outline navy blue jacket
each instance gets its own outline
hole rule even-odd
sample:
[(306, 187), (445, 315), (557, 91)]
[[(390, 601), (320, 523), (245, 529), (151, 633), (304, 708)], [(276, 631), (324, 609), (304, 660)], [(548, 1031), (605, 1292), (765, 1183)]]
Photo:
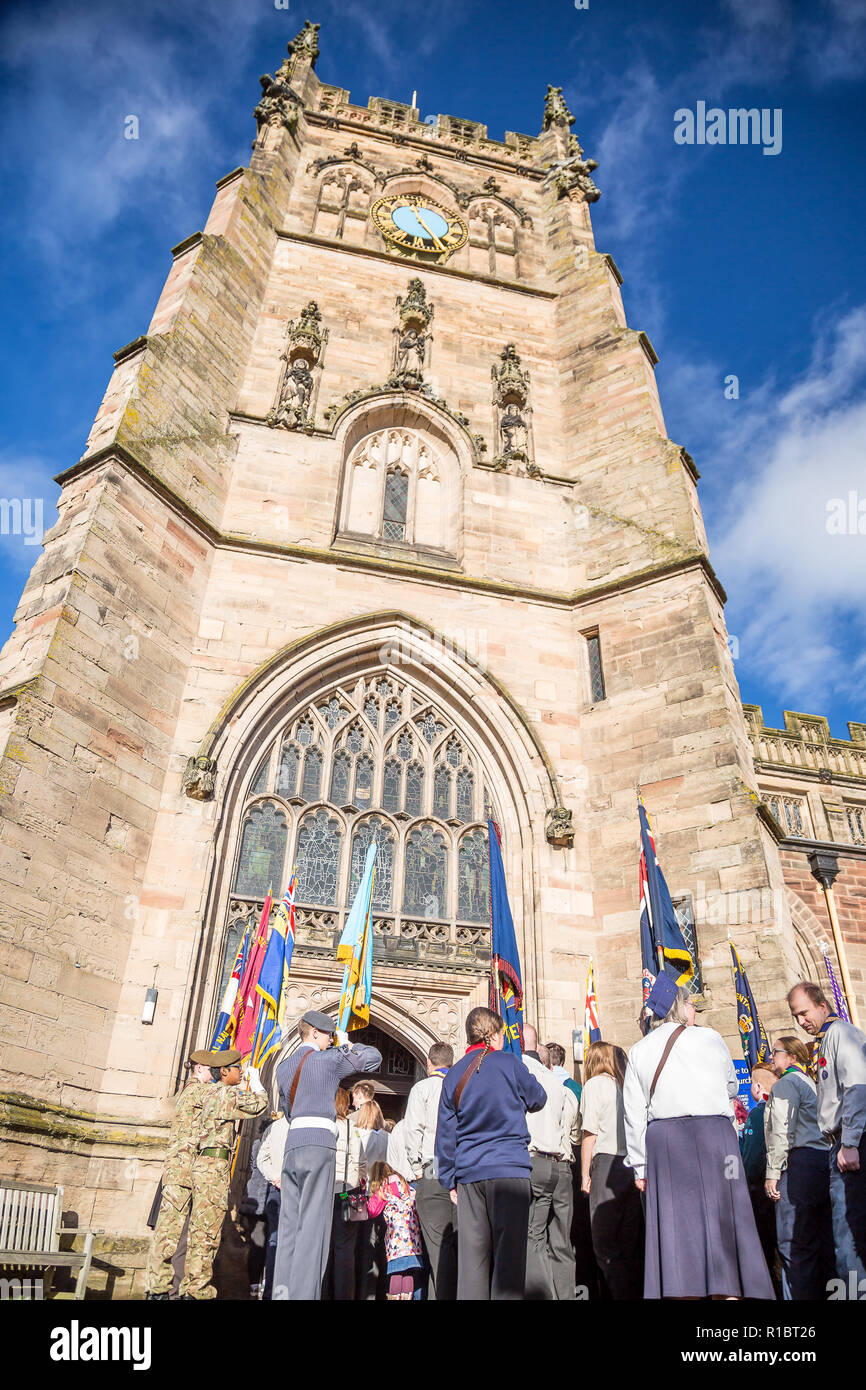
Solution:
[(767, 1156), (764, 1125), (765, 1103), (761, 1102), (751, 1108), (740, 1138), (740, 1149), (747, 1182), (756, 1184), (765, 1182)]
[(541, 1110), (548, 1099), (545, 1090), (524, 1064), (520, 1056), (507, 1051), (489, 1053), (464, 1088), (458, 1114), (454, 1108), (454, 1093), (461, 1076), (475, 1055), (473, 1050), (449, 1070), (443, 1083), (439, 1105), (435, 1148), (439, 1182), (448, 1190), (459, 1184), (498, 1178), (528, 1178), (531, 1171), (526, 1113)]

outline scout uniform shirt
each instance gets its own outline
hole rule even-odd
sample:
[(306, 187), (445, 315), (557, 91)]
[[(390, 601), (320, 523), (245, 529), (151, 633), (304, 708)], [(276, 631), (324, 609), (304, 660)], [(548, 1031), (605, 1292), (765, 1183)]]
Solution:
[(866, 1035), (853, 1025), (841, 1019), (833, 1019), (818, 1043), (815, 1058), (817, 1074), (817, 1118), (819, 1128), (827, 1138), (846, 1147), (858, 1147), (866, 1126)]

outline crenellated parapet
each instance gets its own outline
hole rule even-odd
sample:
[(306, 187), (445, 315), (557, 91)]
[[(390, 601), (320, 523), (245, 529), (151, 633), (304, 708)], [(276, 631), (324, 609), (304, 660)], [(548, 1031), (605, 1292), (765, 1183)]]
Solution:
[(855, 722), (848, 723), (850, 739), (832, 737), (827, 717), (784, 710), (785, 726), (782, 730), (765, 726), (761, 706), (744, 704), (744, 711), (756, 762), (770, 770), (780, 769), (818, 773), (826, 773), (833, 777), (846, 777), (866, 779), (866, 724)]

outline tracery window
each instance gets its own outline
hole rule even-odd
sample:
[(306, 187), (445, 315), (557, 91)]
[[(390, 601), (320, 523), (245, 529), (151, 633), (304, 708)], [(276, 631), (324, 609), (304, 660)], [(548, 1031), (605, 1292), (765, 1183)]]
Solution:
[(449, 716), (409, 681), (379, 674), (332, 687), (295, 713), (254, 760), (237, 838), (221, 975), (237, 948), (240, 921), (254, 920), (269, 887), (279, 899), (294, 868), (298, 874), (299, 947), (303, 947), (304, 910), (333, 925), (332, 950), (360, 884), (367, 848), (375, 834), (378, 848), (373, 901), (374, 921), (387, 919), (381, 930), (391, 937), (418, 931), (417, 923), (436, 923), (437, 937), (457, 943), (456, 931), (488, 926), (490, 917), (486, 816), (498, 818), (478, 755)]

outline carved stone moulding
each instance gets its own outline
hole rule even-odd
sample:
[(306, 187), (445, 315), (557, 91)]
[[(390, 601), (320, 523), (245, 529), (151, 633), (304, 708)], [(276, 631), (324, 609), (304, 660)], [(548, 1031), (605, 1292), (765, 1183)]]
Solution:
[(215, 784), (216, 761), (203, 756), (196, 757), (190, 756), (183, 775), (182, 786), (182, 791), (189, 798), (201, 801), (213, 800)]
[(572, 847), (575, 833), (572, 812), (563, 806), (559, 805), (547, 810), (545, 820), (545, 830), (547, 842), (556, 847)]

